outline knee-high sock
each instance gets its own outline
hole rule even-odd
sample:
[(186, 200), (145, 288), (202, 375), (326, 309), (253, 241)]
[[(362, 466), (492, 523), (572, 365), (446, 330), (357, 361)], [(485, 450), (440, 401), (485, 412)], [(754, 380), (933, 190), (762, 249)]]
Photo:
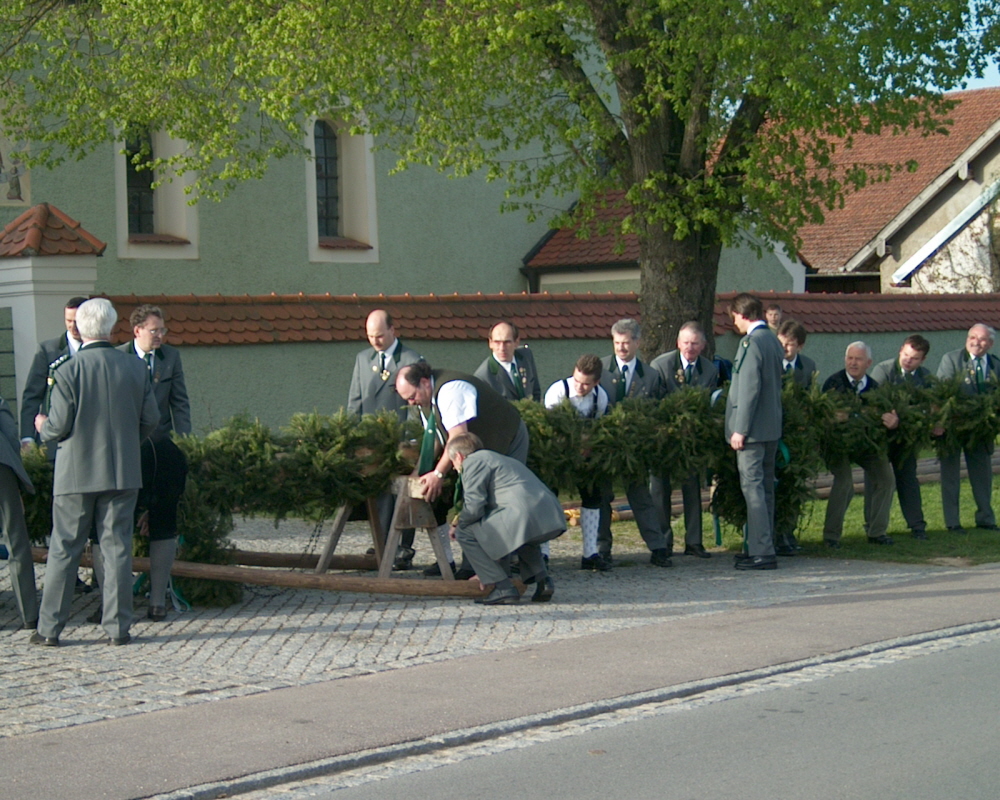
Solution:
[(546, 541), (540, 545), (541, 553), (546, 557), (550, 557), (550, 542)]
[(588, 558), (594, 555), (598, 552), (597, 539), (600, 520), (600, 509), (582, 508), (580, 516), (580, 523), (582, 532), (583, 552), (583, 557)]
[(171, 571), (177, 551), (178, 541), (175, 536), (168, 539), (150, 541), (150, 591), (149, 602), (150, 606), (166, 606), (166, 593), (170, 578)]

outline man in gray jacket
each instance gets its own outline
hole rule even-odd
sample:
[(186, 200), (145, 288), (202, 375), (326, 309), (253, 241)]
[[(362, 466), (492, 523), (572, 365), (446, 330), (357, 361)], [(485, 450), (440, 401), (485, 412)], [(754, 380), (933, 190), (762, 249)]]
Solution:
[[(988, 352), (994, 344), (995, 333), (992, 327), (979, 323), (968, 329), (966, 347), (944, 354), (936, 376), (943, 381), (956, 381), (964, 394), (975, 394), (995, 390), (1000, 380), (1000, 360)], [(994, 447), (992, 442), (985, 442), (964, 450), (970, 485), (976, 505), (975, 522), (977, 528), (993, 531), (998, 530), (992, 504), (992, 472), (991, 459)], [(941, 456), (941, 489), (944, 518), (947, 529), (957, 533), (964, 533), (959, 514), (961, 451)]]
[[(142, 445), (143, 490), (137, 501), (137, 509), (141, 514), (139, 523), (142, 530), (149, 538), (150, 580), (148, 619), (162, 621), (167, 618), (166, 598), (178, 546), (177, 508), (185, 488), (187, 469), (186, 457), (171, 438), (171, 431), (181, 435), (190, 434), (192, 429), (189, 400), (179, 350), (163, 342), (167, 332), (162, 310), (156, 306), (144, 303), (132, 311), (130, 318), (134, 339), (121, 345), (119, 349), (141, 359), (148, 371), (161, 417), (156, 430)], [(95, 566), (100, 580), (99, 545), (95, 557)]]
[[(929, 352), (930, 342), (921, 335), (912, 335), (905, 339), (897, 357), (879, 363), (872, 369), (871, 376), (877, 385), (908, 384), (918, 387), (927, 387), (931, 380), (931, 373), (923, 364)], [(901, 510), (914, 539), (927, 540), (926, 523), (923, 516), (920, 484), (917, 475), (917, 453), (902, 453), (890, 443), (889, 456), (895, 478), (895, 484)], [(866, 479), (866, 497), (869, 489)]]
[(521, 576), (528, 582), (534, 581), (537, 585), (532, 601), (548, 602), (554, 593), (554, 584), (548, 576), (540, 545), (560, 535), (566, 528), (565, 516), (557, 497), (526, 466), (514, 459), (483, 448), (482, 442), (474, 433), (460, 433), (451, 438), (447, 446), (448, 455), (461, 477), (463, 505), (453, 530), (482, 585), (495, 586), (490, 594), (480, 602), (489, 605), (513, 604), (519, 602), (519, 593), (513, 585), (508, 568), (509, 555), (516, 553), (521, 565)]
[[(681, 326), (677, 338), (677, 349), (663, 354), (652, 360), (650, 366), (660, 374), (665, 395), (687, 388), (711, 392), (717, 384), (718, 372), (713, 362), (702, 355), (706, 345), (706, 338), (700, 324), (692, 321)], [(687, 478), (682, 485), (683, 508), (685, 532), (684, 554), (704, 558), (710, 557), (702, 543), (703, 533), (701, 487), (701, 476), (695, 472)], [(665, 469), (662, 474), (651, 476), (650, 491), (660, 517), (660, 522), (666, 536), (668, 553), (673, 551), (673, 531), (670, 518), (671, 504), (671, 483), (669, 469)]]
[(527, 347), (520, 346), (520, 336), (517, 328), (513, 323), (502, 321), (494, 324), (490, 329), (488, 339), (491, 355), (484, 360), (473, 374), (507, 399), (513, 401), (530, 397), (537, 402), (541, 400), (541, 390), (533, 355)]
[(56, 646), (70, 614), (77, 568), (92, 525), (96, 526), (104, 561), (103, 624), (108, 644), (123, 645), (131, 642), (132, 598), (131, 543), (136, 496), (141, 486), (140, 442), (156, 429), (160, 416), (147, 371), (141, 361), (112, 347), (108, 339), (118, 316), (111, 302), (99, 297), (80, 305), (76, 320), (84, 343), (78, 353), (55, 370), (48, 416), (38, 414), (35, 425), (43, 441), (57, 443), (54, 484), (53, 525), (38, 627), (29, 640), (32, 644)]
[[(617, 321), (611, 329), (614, 354), (602, 359), (601, 387), (607, 392), (611, 406), (627, 398), (647, 398), (657, 401), (663, 397), (663, 386), (659, 372), (638, 358), (641, 340), (641, 328), (634, 319), (626, 318)], [(647, 480), (626, 485), (626, 493), (639, 532), (650, 552), (650, 564), (666, 568), (672, 566), (666, 538)], [(602, 505), (598, 542), (600, 559), (592, 559), (582, 569), (607, 570), (612, 562), (611, 502), (614, 497), (613, 487), (608, 485)]]
[(38, 603), (31, 547), (21, 495), (21, 489), (34, 494), (34, 487), (22, 464), (20, 453), (17, 425), (7, 403), (0, 397), (0, 477), (0, 523), (2, 527), (3, 541), (9, 552), (8, 561), (11, 583), (24, 629), (35, 629), (38, 618)]
[(774, 486), (776, 454), (782, 430), (782, 347), (763, 319), (763, 306), (758, 298), (744, 293), (736, 296), (729, 305), (735, 328), (744, 336), (739, 343), (734, 361), (732, 382), (729, 391), (725, 416), (725, 436), (736, 454), (742, 492), (747, 506), (747, 555), (737, 557), (736, 568), (741, 570), (776, 569), (774, 526)]

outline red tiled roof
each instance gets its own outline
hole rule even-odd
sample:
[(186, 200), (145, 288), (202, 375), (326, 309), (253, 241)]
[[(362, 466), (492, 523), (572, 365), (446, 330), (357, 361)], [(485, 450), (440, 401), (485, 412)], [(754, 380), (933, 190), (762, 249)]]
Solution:
[(595, 229), (608, 224), (612, 231), (602, 234), (594, 232), (585, 240), (577, 236), (578, 227), (558, 229), (552, 232), (550, 236), (525, 263), (528, 267), (621, 265), (626, 264), (631, 265), (638, 261), (639, 255), (638, 237), (634, 234), (621, 235), (613, 231), (630, 210), (630, 205), (625, 199), (624, 190), (606, 194), (606, 203), (602, 208), (596, 209)]
[(488, 295), (362, 296), (307, 295), (221, 296), (110, 296), (121, 318), (112, 335), (117, 342), (132, 338), (127, 320), (134, 307), (147, 302), (163, 309), (170, 331), (170, 343), (177, 345), (224, 345), (296, 342), (365, 342), (365, 317), (376, 308), (386, 309), (393, 316), (396, 332), (403, 339), (462, 341), (486, 339), (490, 325), (501, 318), (515, 323), (525, 339), (605, 338), (616, 320), (638, 314), (638, 297), (634, 294), (500, 294)]
[[(515, 323), (525, 340), (606, 338), (613, 322), (625, 317), (639, 318), (639, 300), (636, 294), (542, 294), (387, 296), (279, 295), (251, 296), (110, 296), (121, 318), (113, 334), (116, 342), (132, 338), (127, 320), (133, 308), (145, 302), (162, 308), (170, 329), (170, 344), (187, 346), (260, 344), (296, 342), (365, 342), (365, 319), (371, 310), (382, 307), (392, 314), (399, 337), (414, 340), (473, 341), (485, 340), (490, 325), (501, 318)], [(1000, 294), (962, 295), (795, 294), (758, 293), (765, 304), (780, 303), (786, 318), (798, 319), (812, 333), (922, 332), (966, 329), (978, 321), (1000, 327)], [(715, 332), (717, 336), (733, 330), (726, 310), (733, 293), (718, 296), (715, 312)]]
[(855, 136), (853, 149), (840, 151), (835, 160), (845, 165), (852, 163), (896, 163), (914, 159), (917, 163), (916, 171), (895, 173), (888, 182), (874, 183), (845, 198), (843, 208), (826, 211), (823, 225), (805, 225), (799, 233), (803, 243), (800, 254), (807, 264), (820, 272), (840, 270), (916, 197), (944, 172), (992, 125), (1000, 119), (1000, 88), (989, 88), (946, 95), (959, 103), (947, 115), (953, 122), (947, 135), (922, 136), (919, 132), (896, 136)]
[(81, 227), (80, 223), (53, 206), (43, 202), (29, 209), (6, 226), (0, 239), (0, 257), (27, 257), (43, 255), (102, 255), (107, 245)]
[[(844, 207), (825, 211), (825, 223), (806, 225), (798, 232), (803, 242), (800, 254), (806, 263), (820, 272), (840, 270), (863, 246), (867, 244), (916, 197), (947, 169), (992, 125), (1000, 119), (1000, 87), (948, 94), (959, 104), (947, 115), (953, 122), (947, 135), (924, 136), (918, 133), (895, 136), (856, 135), (852, 149), (839, 149), (833, 161), (842, 165), (858, 163), (881, 164), (904, 163), (912, 159), (918, 163), (916, 171), (895, 173), (889, 182), (874, 183), (845, 198)], [(614, 233), (594, 234), (587, 240), (576, 237), (576, 227), (553, 231), (525, 263), (527, 267), (588, 266), (595, 267), (635, 263), (638, 259), (638, 241), (634, 235), (620, 237)], [(598, 220), (607, 223), (618, 222), (631, 211), (622, 191), (608, 194), (608, 205), (597, 212)], [(625, 246), (623, 254), (615, 253), (615, 246), (623, 241)]]
[[(774, 302), (781, 306), (784, 319), (794, 319), (802, 323), (809, 333), (852, 333), (861, 334), (883, 332), (917, 333), (966, 329), (979, 322), (996, 327), (1000, 326), (1000, 294), (824, 294), (820, 293), (798, 294), (769, 292), (756, 294), (766, 306)], [(727, 311), (728, 303), (736, 293), (718, 295), (714, 316), (716, 335), (733, 330)]]

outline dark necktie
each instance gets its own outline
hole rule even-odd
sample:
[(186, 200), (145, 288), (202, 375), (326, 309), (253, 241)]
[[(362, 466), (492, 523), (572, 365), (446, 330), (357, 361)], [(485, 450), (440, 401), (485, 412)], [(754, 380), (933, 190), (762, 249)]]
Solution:
[(693, 364), (688, 364), (685, 368), (685, 384), (691, 385), (693, 381)]
[(975, 360), (976, 364), (976, 374), (977, 388), (980, 392), (984, 390), (985, 386), (985, 376), (982, 361), (982, 359), (977, 357)]
[(626, 365), (622, 367), (622, 376), (618, 386), (616, 394), (617, 396), (617, 400), (621, 400), (625, 398), (627, 391), (627, 384), (628, 366)]
[(152, 365), (153, 353), (146, 353), (144, 356), (144, 360), (146, 365), (147, 371), (152, 379)]
[(525, 396), (522, 381), (521, 383), (516, 361), (511, 363), (510, 378), (518, 398), (522, 400)]

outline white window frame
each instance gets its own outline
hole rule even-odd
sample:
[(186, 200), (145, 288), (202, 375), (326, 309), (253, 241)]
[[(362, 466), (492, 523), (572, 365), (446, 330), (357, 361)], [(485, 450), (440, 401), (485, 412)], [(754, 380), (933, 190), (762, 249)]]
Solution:
[(340, 238), (352, 240), (368, 247), (321, 247), (318, 231), (315, 163), (314, 120), (307, 126), (306, 145), (310, 155), (305, 164), (306, 188), (306, 213), (309, 261), (315, 263), (379, 263), (379, 255), (375, 187), (374, 140), (370, 134), (351, 135), (344, 124), (322, 117), (336, 131), (338, 144), (338, 183), (340, 226)]
[[(185, 188), (194, 184), (195, 176), (189, 173), (167, 179), (154, 190), (154, 225), (156, 233), (174, 236), (187, 242), (165, 243), (130, 241), (127, 196), (127, 170), (124, 140), (114, 143), (115, 163), (117, 249), (119, 258), (128, 259), (194, 260), (199, 258), (199, 220), (196, 206), (187, 204), (191, 196), (185, 193)], [(151, 136), (153, 151), (157, 157), (167, 158), (182, 153), (188, 145), (182, 140), (174, 139), (160, 131), (152, 131)]]

